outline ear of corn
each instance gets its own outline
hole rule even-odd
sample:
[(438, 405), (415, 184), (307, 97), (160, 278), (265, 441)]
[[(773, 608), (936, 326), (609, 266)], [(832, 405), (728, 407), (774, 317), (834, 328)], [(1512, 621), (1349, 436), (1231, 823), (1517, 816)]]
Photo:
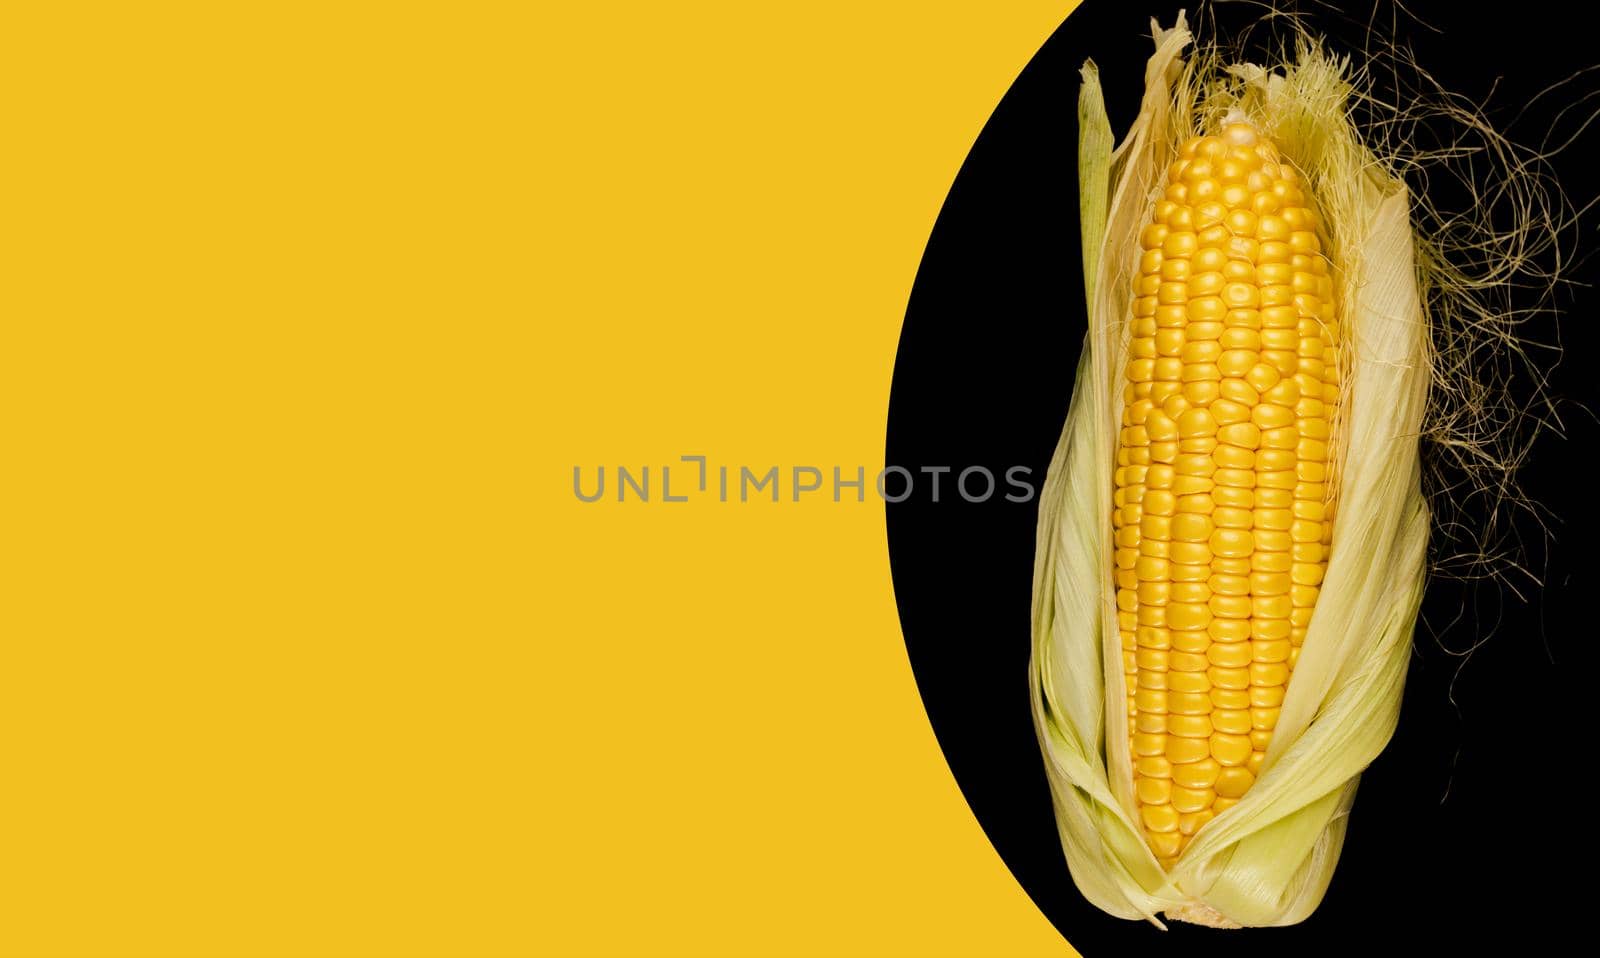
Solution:
[(1283, 925), (1304, 919), (1322, 898), (1336, 861), (1357, 779), (1393, 731), (1423, 578), (1428, 519), (1421, 493), (1416, 441), (1427, 393), (1428, 357), (1405, 188), (1366, 153), (1347, 120), (1343, 68), (1310, 46), (1278, 71), (1235, 66), (1224, 79), (1180, 60), (1190, 36), (1181, 17), (1175, 29), (1157, 32), (1140, 117), (1114, 152), (1093, 65), (1086, 66), (1080, 100), (1080, 189), (1090, 326), (1066, 425), (1041, 498), (1034, 604), (1033, 706), (1067, 860), (1080, 890), (1101, 909), (1126, 918), (1167, 916), (1214, 925)]

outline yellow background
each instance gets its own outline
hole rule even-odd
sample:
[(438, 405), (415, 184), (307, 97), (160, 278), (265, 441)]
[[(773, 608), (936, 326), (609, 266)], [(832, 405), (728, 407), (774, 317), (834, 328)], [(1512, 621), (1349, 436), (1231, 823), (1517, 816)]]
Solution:
[(895, 343), (919, 255), (950, 182), (990, 110), (1072, 3), (1017, 3), (8, 5), (0, 26), (3, 511), (0, 617), (0, 952), (9, 955), (1068, 955), (986, 842), (945, 767), (916, 695), (893, 605), (880, 503), (581, 504), (571, 492), (572, 466), (658, 465), (697, 452), (723, 463), (879, 467)]

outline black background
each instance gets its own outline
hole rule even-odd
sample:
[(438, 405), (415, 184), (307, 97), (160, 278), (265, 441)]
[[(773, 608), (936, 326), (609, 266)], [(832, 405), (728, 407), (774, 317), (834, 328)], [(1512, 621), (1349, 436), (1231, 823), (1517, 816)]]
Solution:
[[(993, 844), (1046, 916), (1089, 958), (1163, 947), (1231, 955), (1341, 953), (1352, 948), (1415, 945), (1477, 953), (1498, 934), (1526, 943), (1552, 942), (1586, 925), (1590, 869), (1600, 838), (1591, 790), (1597, 720), (1589, 713), (1588, 685), (1594, 681), (1595, 523), (1589, 450), (1597, 447), (1600, 378), (1586, 370), (1596, 351), (1595, 290), (1577, 285), (1561, 293), (1559, 331), (1566, 357), (1551, 375), (1566, 435), (1546, 434), (1520, 478), (1554, 518), (1548, 544), (1531, 516), (1518, 519), (1544, 587), (1521, 601), (1501, 587), (1433, 579), (1424, 604), (1398, 734), (1362, 779), (1340, 865), (1324, 902), (1308, 921), (1292, 928), (1223, 932), (1177, 924), (1168, 932), (1104, 915), (1079, 896), (1064, 865), (1029, 713), (1026, 676), (1036, 503), (964, 503), (946, 478), (937, 503), (923, 475), (911, 499), (888, 507), (887, 524), (894, 582), (908, 651), (932, 724), (960, 786)], [(930, 240), (912, 294), (898, 353), (888, 418), (887, 462), (909, 468), (1028, 465), (1041, 483), (1065, 415), (1085, 323), (1079, 260), (1075, 159), (1078, 68), (1091, 55), (1100, 66), (1114, 131), (1120, 137), (1137, 108), (1152, 16), (1170, 25), (1178, 4), (1088, 0), (1038, 52), (993, 114), (957, 177)], [(1463, 4), (1407, 2), (1415, 21), (1385, 3), (1372, 23), (1405, 42), (1444, 85), (1481, 102), (1499, 82), (1486, 112), (1523, 141), (1539, 139), (1562, 106), (1600, 86), (1591, 76), (1516, 117), (1537, 91), (1600, 58), (1560, 4), (1522, 1), (1493, 16)], [(1551, 166), (1580, 205), (1600, 190), (1599, 129), (1581, 135)], [(1340, 47), (1356, 48), (1370, 8), (1357, 3), (1343, 16), (1307, 4), (1299, 8)], [(1225, 3), (1210, 9), (1223, 29), (1260, 11)], [(1583, 254), (1597, 244), (1594, 215), (1568, 240)], [(1597, 99), (1558, 120), (1572, 134)], [(1584, 262), (1572, 275), (1585, 284), (1600, 279), (1596, 265)], [(1470, 657), (1453, 654), (1484, 635), (1490, 636)], [(1552, 339), (1553, 327), (1544, 322), (1534, 335)]]

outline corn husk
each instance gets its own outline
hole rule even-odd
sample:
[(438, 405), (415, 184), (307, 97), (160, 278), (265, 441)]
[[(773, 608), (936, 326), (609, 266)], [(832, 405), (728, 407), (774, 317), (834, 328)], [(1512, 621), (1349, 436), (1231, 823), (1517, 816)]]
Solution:
[[(1429, 338), (1417, 272), (1410, 203), (1404, 184), (1364, 148), (1350, 121), (1346, 66), (1304, 42), (1292, 61), (1273, 68), (1184, 61), (1191, 37), (1182, 15), (1171, 30), (1156, 29), (1140, 114), (1115, 150), (1094, 64), (1085, 65), (1079, 103), (1080, 203), (1089, 327), (1064, 428), (1041, 493), (1033, 601), (1032, 704), (1065, 856), (1075, 883), (1091, 902), (1115, 916), (1161, 922), (1161, 916), (1220, 926), (1282, 926), (1303, 920), (1320, 903), (1334, 871), (1360, 774), (1384, 746), (1394, 730), (1425, 575), (1429, 518), (1422, 492), (1417, 442), (1429, 393)], [(1134, 798), (1111, 560), (1112, 477), (1122, 399), (1117, 377), (1126, 360), (1137, 238), (1178, 142), (1232, 113), (1246, 115), (1309, 180), (1325, 221), (1346, 331), (1344, 397), (1337, 424), (1339, 503), (1326, 577), (1260, 777), (1238, 804), (1200, 829), (1169, 873), (1162, 868), (1143, 839)]]

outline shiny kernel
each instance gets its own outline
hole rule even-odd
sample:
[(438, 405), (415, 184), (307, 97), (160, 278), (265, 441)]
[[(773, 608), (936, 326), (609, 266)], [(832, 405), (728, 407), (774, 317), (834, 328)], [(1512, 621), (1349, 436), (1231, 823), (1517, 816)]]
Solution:
[(1206, 674), (1213, 686), (1228, 689), (1248, 689), (1251, 685), (1251, 672), (1247, 669), (1227, 669), (1214, 667), (1207, 670)]
[(1141, 711), (1165, 713), (1168, 708), (1168, 692), (1159, 690), (1141, 689), (1134, 693), (1134, 703), (1136, 708)]
[(1193, 789), (1202, 789), (1211, 787), (1216, 780), (1221, 770), (1221, 765), (1209, 756), (1209, 746), (1207, 742), (1202, 756), (1188, 763), (1171, 766), (1171, 778), (1177, 786)]
[(1262, 431), (1252, 422), (1235, 422), (1222, 427), (1218, 430), (1217, 435), (1219, 442), (1251, 450), (1256, 449), (1262, 443)]
[(1211, 646), (1207, 654), (1208, 660), (1214, 665), (1226, 668), (1245, 668), (1253, 661), (1251, 645), (1245, 641), (1237, 643), (1216, 643)]
[(1217, 361), (1218, 368), (1224, 378), (1235, 378), (1243, 376), (1259, 362), (1259, 356), (1257, 352), (1247, 349), (1233, 349), (1221, 353)]
[(1220, 797), (1237, 799), (1242, 796), (1254, 782), (1255, 778), (1254, 774), (1245, 768), (1237, 767), (1231, 767), (1223, 770), (1219, 775), (1215, 787), (1217, 793)]
[(1294, 502), (1293, 513), (1296, 518), (1319, 522), (1324, 521), (1326, 514), (1326, 507), (1322, 502), (1305, 500), (1298, 500)]
[[(1296, 478), (1291, 470), (1280, 470), (1280, 472), (1256, 472), (1256, 486), (1266, 486), (1271, 489), (1293, 489)], [(1261, 464), (1257, 463), (1256, 469), (1261, 469)], [(1289, 549), (1287, 544), (1284, 549)]]
[(1288, 224), (1281, 215), (1270, 213), (1258, 216), (1257, 239), (1263, 242), (1278, 240), (1287, 240), (1291, 238), (1291, 231)]
[(1196, 693), (1207, 693), (1211, 691), (1210, 679), (1202, 672), (1168, 672), (1168, 689), (1173, 692)]
[(1219, 815), (1235, 805), (1238, 800), (1219, 797), (1213, 804), (1212, 809), (1213, 813)]
[(1209, 715), (1173, 715), (1168, 718), (1166, 730), (1169, 734), (1192, 738), (1207, 738), (1213, 733), (1213, 727)]
[(1215, 817), (1215, 813), (1210, 808), (1196, 812), (1180, 815), (1178, 828), (1181, 836), (1193, 836), (1207, 823)]
[[(1251, 593), (1258, 596), (1269, 596), (1284, 595), (1288, 593), (1291, 585), (1290, 577), (1281, 573), (1269, 572), (1253, 572), (1249, 578), (1250, 588)], [(1257, 555), (1277, 555), (1287, 557), (1287, 553), (1257, 553)]]
[(1258, 663), (1252, 663), (1249, 669), (1250, 679), (1250, 684), (1255, 685), (1276, 686), (1285, 684), (1289, 676), (1289, 669), (1282, 663)]
[(1246, 690), (1211, 689), (1209, 694), (1215, 709), (1239, 710), (1251, 708), (1250, 693)]
[(1285, 689), (1281, 686), (1252, 686), (1248, 691), (1250, 705), (1254, 708), (1277, 708), (1281, 706), (1284, 699)]
[[(1249, 469), (1254, 467), (1256, 453), (1251, 450), (1229, 444), (1220, 444), (1213, 454), (1213, 458), (1219, 467), (1235, 469)], [(1247, 509), (1254, 503), (1250, 501), (1242, 502), (1232, 501), (1227, 505), (1241, 505)]]
[(1210, 754), (1222, 765), (1226, 767), (1241, 766), (1246, 762), (1252, 749), (1250, 739), (1244, 735), (1217, 733), (1210, 738)]
[(1192, 341), (1216, 340), (1220, 338), (1226, 327), (1220, 322), (1210, 321), (1212, 322), (1195, 322), (1188, 324), (1185, 332), (1188, 339)]
[(1307, 586), (1317, 586), (1321, 584), (1325, 573), (1324, 567), (1320, 564), (1297, 563), (1292, 566), (1293, 581), (1297, 584)]
[[(1263, 332), (1270, 330), (1296, 332), (1300, 313), (1292, 303), (1292, 299), (1286, 302), (1282, 301), (1267, 303), (1268, 293), (1263, 291), (1263, 308), (1258, 311), (1261, 317)], [(1266, 290), (1287, 290), (1287, 287), (1267, 287)], [(1282, 300), (1280, 296), (1271, 296), (1275, 300)]]
[(1294, 606), (1300, 608), (1310, 608), (1314, 607), (1319, 591), (1318, 587), (1298, 583), (1291, 587), (1290, 594), (1291, 600)]
[(1152, 315), (1158, 328), (1167, 329), (1174, 329), (1183, 327), (1188, 322), (1188, 313), (1187, 304), (1182, 305), (1161, 305), (1156, 307)]
[(1286, 595), (1260, 595), (1250, 599), (1250, 614), (1258, 619), (1287, 619), (1294, 608), (1294, 602)]
[[(1203, 630), (1213, 616), (1206, 605), (1189, 603), (1171, 603), (1167, 609), (1167, 620), (1169, 628), (1176, 631)], [(1183, 671), (1199, 671), (1205, 668), (1204, 660), (1173, 657), (1171, 664), (1172, 669)]]
[(1225, 222), (1228, 212), (1226, 204), (1217, 200), (1211, 200), (1199, 204), (1193, 208), (1196, 227), (1202, 230)]
[(1172, 790), (1171, 797), (1171, 805), (1166, 807), (1170, 807), (1180, 813), (1194, 813), (1209, 809), (1216, 798), (1216, 794), (1212, 789), (1194, 790), (1188, 789), (1175, 785)]
[(1224, 277), (1220, 272), (1214, 270), (1203, 272), (1192, 272), (1187, 281), (1186, 287), (1190, 297), (1213, 296), (1219, 293), (1224, 287)]
[(1277, 368), (1265, 363), (1258, 363), (1242, 378), (1259, 393), (1268, 390), (1278, 382), (1282, 377)]
[(1201, 408), (1193, 408), (1183, 413), (1179, 418), (1177, 424), (1181, 436), (1185, 438), (1203, 437), (1217, 435), (1217, 423), (1210, 412)]
[[(1243, 236), (1255, 234), (1258, 223), (1258, 217), (1252, 210), (1237, 208), (1228, 213), (1226, 220), (1226, 225), (1232, 233)], [(1223, 193), (1226, 201), (1228, 197), (1226, 188)], [(1230, 205), (1238, 206), (1238, 200)]]
[(1321, 541), (1324, 531), (1323, 527), (1324, 523), (1305, 520), (1296, 520), (1292, 525), (1290, 532), (1292, 540), (1296, 542), (1304, 542)]
[(1275, 728), (1282, 709), (1275, 707), (1269, 708), (1251, 708), (1250, 713), (1253, 728), (1257, 730), (1265, 730), (1269, 731)]
[(1230, 283), (1223, 289), (1222, 300), (1232, 309), (1255, 309), (1260, 303), (1258, 288), (1255, 284), (1237, 283)]
[(1196, 514), (1180, 513), (1172, 517), (1168, 531), (1173, 540), (1185, 542), (1202, 542), (1209, 541), (1213, 532), (1213, 523), (1208, 516)]
[(1229, 557), (1248, 557), (1255, 547), (1254, 537), (1250, 530), (1234, 529), (1215, 529), (1209, 537), (1209, 544), (1214, 555)]
[(1211, 718), (1215, 731), (1233, 735), (1247, 735), (1252, 728), (1250, 715), (1247, 710), (1218, 710), (1212, 714)]
[(1213, 479), (1218, 486), (1225, 486), (1241, 488), (1253, 488), (1257, 483), (1257, 472), (1249, 469), (1222, 468), (1214, 470)]
[[(1150, 734), (1167, 733), (1168, 729), (1168, 718), (1165, 714), (1157, 713), (1138, 712), (1133, 728), (1137, 732)], [(1145, 675), (1140, 675), (1141, 685)]]
[(1259, 530), (1280, 531), (1289, 529), (1293, 521), (1293, 516), (1289, 510), (1282, 509), (1258, 508), (1254, 511), (1254, 528)]
[(1295, 375), (1297, 371), (1303, 371), (1303, 365), (1310, 360), (1303, 360), (1292, 350), (1281, 350), (1263, 349), (1260, 354), (1263, 362), (1273, 366), (1282, 376), (1287, 377)]
[(1136, 794), (1139, 802), (1148, 805), (1161, 805), (1168, 804), (1171, 798), (1172, 782), (1170, 778), (1138, 778), (1136, 782)]
[(1230, 619), (1250, 619), (1253, 600), (1248, 596), (1213, 595), (1210, 599), (1207, 606), (1210, 612), (1218, 617)]
[(1138, 757), (1134, 760), (1137, 774), (1151, 778), (1171, 778), (1173, 767), (1169, 761), (1162, 755), (1147, 755)]
[(1140, 521), (1139, 530), (1142, 537), (1149, 539), (1169, 540), (1172, 536), (1172, 517), (1146, 515)]
[[(1228, 426), (1249, 421), (1251, 413), (1250, 408), (1241, 402), (1225, 398), (1220, 398), (1209, 406), (1209, 411), (1219, 426)], [(1218, 386), (1222, 391), (1227, 392), (1225, 386)]]
[(1218, 382), (1206, 381), (1195, 381), (1183, 385), (1182, 397), (1187, 403), (1197, 406), (1205, 406), (1216, 400), (1221, 392)]
[(1165, 605), (1169, 600), (1170, 583), (1163, 581), (1139, 581), (1135, 592), (1137, 600), (1141, 605)]
[[(1260, 393), (1243, 378), (1233, 379), (1225, 378), (1219, 385), (1220, 394), (1222, 398), (1247, 407), (1252, 407), (1260, 401)], [(1233, 421), (1244, 421), (1240, 419)]]
[(1228, 558), (1218, 557), (1213, 559), (1212, 565), (1214, 573), (1229, 575), (1248, 575), (1250, 563), (1248, 558)]
[(1224, 350), (1240, 350), (1255, 351), (1259, 350), (1261, 342), (1260, 334), (1257, 330), (1241, 327), (1226, 327), (1221, 331), (1219, 343)]
[[(1211, 499), (1219, 505), (1229, 505), (1235, 509), (1252, 509), (1256, 503), (1256, 491), (1252, 489), (1241, 489), (1236, 486), (1219, 486), (1211, 492)], [(1229, 459), (1228, 469), (1247, 470), (1251, 467), (1250, 457), (1254, 454), (1248, 449), (1241, 449), (1236, 446), (1217, 446), (1216, 455), (1220, 460), (1225, 450)]]
[(1175, 832), (1177, 828), (1178, 813), (1171, 804), (1153, 805), (1146, 804), (1141, 806), (1141, 817), (1146, 828), (1152, 832)]
[(1212, 517), (1213, 525), (1217, 528), (1240, 529), (1250, 529), (1252, 522), (1252, 514), (1251, 510), (1232, 507), (1224, 507), (1213, 510)]
[(1170, 632), (1165, 628), (1149, 626), (1138, 626), (1135, 631), (1136, 639), (1136, 645), (1140, 648), (1160, 649), (1164, 650), (1170, 648)]
[(1257, 491), (1257, 508), (1288, 510), (1292, 508), (1294, 501), (1292, 490), (1279, 488), (1262, 488)]
[(1271, 744), (1272, 730), (1252, 730), (1248, 736), (1254, 750), (1257, 751), (1263, 751)]
[(1249, 595), (1251, 586), (1251, 581), (1249, 577), (1223, 574), (1217, 574), (1210, 577), (1206, 585), (1212, 592), (1222, 595)]
[[(1154, 244), (1147, 242), (1148, 237), (1158, 236), (1161, 238), (1156, 241), (1161, 247), (1164, 257), (1190, 257), (1198, 247), (1197, 235), (1191, 231), (1179, 231), (1169, 232), (1165, 226), (1155, 225), (1146, 228), (1146, 232), (1141, 237), (1142, 244), (1148, 248)], [(1161, 231), (1153, 234), (1151, 229)]]
[(1132, 751), (1138, 756), (1156, 756), (1163, 755), (1166, 750), (1167, 736), (1163, 733), (1136, 733), (1131, 736)]
[[(1287, 639), (1292, 629), (1286, 617), (1278, 618), (1256, 617), (1251, 620), (1252, 639), (1258, 642), (1269, 642)], [(1278, 600), (1284, 597), (1273, 597)]]
[(1298, 383), (1292, 378), (1286, 378), (1262, 395), (1262, 401), (1285, 407), (1295, 407), (1300, 399), (1300, 389)]
[[(1184, 764), (1200, 761), (1210, 756), (1211, 752), (1208, 739), (1194, 739), (1175, 736), (1170, 737), (1162, 735), (1162, 753), (1174, 766), (1174, 781), (1176, 781), (1180, 770)], [(1146, 748), (1151, 743), (1146, 742)]]
[(1250, 309), (1241, 309), (1239, 310), (1230, 310), (1225, 313), (1224, 322), (1228, 328), (1241, 328), (1255, 330), (1262, 327), (1258, 310)]
[[(1216, 617), (1208, 625), (1206, 631), (1208, 637), (1218, 643), (1239, 643), (1249, 639), (1251, 632), (1250, 620), (1242, 618), (1228, 618)], [(1208, 644), (1205, 651), (1209, 651), (1210, 646)]]

